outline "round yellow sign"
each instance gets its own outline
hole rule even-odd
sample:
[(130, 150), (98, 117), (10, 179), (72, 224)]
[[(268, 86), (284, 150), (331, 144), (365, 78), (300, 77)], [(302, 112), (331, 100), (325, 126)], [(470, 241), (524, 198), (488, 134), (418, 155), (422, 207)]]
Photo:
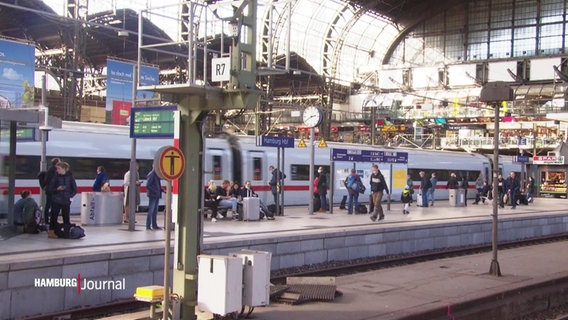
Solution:
[(159, 149), (156, 155), (154, 162), (155, 166), (154, 166), (157, 173), (161, 178), (168, 180), (174, 180), (180, 177), (183, 172), (185, 165), (185, 160), (183, 154), (180, 149), (173, 146), (166, 146)]

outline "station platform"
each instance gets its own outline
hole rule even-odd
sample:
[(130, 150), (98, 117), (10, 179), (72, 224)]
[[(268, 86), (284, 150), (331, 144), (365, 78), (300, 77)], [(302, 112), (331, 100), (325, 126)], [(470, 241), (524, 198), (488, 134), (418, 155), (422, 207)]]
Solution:
[[(566, 268), (568, 264), (568, 247), (566, 241), (527, 247), (522, 247), (499, 251), (498, 259), (502, 273), (501, 278), (489, 274), (492, 256), (491, 252), (419, 263), (392, 268), (336, 277), (337, 290), (343, 294), (330, 302), (317, 302), (295, 305), (272, 303), (265, 307), (256, 307), (252, 315), (252, 319), (265, 320), (313, 319), (340, 320), (409, 320), (470, 319), (498, 320), (519, 319), (528, 313), (550, 310), (560, 305), (565, 305), (568, 300), (568, 272)], [(148, 311), (141, 311), (135, 313), (105, 318), (105, 320), (147, 319)]]
[[(471, 205), (464, 207), (450, 207), (447, 201), (437, 201), (434, 207), (423, 208), (412, 205), (409, 215), (403, 215), (401, 203), (392, 203), (384, 221), (372, 223), (368, 214), (347, 215), (345, 210), (334, 208), (334, 213), (317, 213), (309, 216), (306, 206), (286, 207), (283, 216), (277, 216), (276, 220), (246, 221), (220, 220), (216, 222), (204, 221), (202, 253), (224, 255), (244, 249), (272, 252), (271, 270), (278, 270), (333, 261), (340, 261), (491, 243), (491, 205)], [(48, 239), (46, 233), (5, 236), (0, 241), (0, 301), (10, 301), (10, 307), (0, 308), (0, 320), (71, 309), (79, 306), (98, 304), (132, 297), (136, 287), (163, 283), (164, 231), (145, 230), (145, 213), (138, 213), (136, 231), (129, 231), (126, 224), (107, 226), (85, 226), (86, 237), (78, 240)], [(533, 205), (499, 209), (499, 241), (516, 240), (568, 232), (568, 210), (564, 199), (537, 198)], [(38, 278), (78, 278), (79, 274), (81, 279), (122, 280), (125, 288), (100, 292), (82, 292), (78, 296), (76, 288), (37, 287), (33, 281)], [(38, 302), (30, 306), (17, 297), (25, 297)], [(45, 295), (52, 297), (50, 303), (45, 302)], [(73, 216), (72, 220), (80, 221), (79, 216)]]

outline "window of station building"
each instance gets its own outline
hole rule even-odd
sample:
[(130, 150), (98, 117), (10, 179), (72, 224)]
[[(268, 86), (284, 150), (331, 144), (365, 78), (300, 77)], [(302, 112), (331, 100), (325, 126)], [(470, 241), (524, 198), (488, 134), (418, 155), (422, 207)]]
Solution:
[[(291, 175), (290, 179), (294, 181), (309, 181), (310, 175), (309, 169), (310, 165), (299, 165), (295, 164), (297, 165), (291, 165)], [(314, 165), (314, 167), (313, 172), (316, 173), (319, 167), (323, 167), (326, 174), (329, 174), (330, 167), (325, 165)]]
[(263, 166), (262, 162), (262, 158), (258, 157), (254, 157), (253, 160), (253, 178), (251, 178), (255, 181), (259, 181), (262, 180), (262, 170)]
[(566, 195), (567, 191), (566, 178), (566, 172), (562, 171), (545, 171), (541, 173), (540, 188), (540, 194), (551, 194)]

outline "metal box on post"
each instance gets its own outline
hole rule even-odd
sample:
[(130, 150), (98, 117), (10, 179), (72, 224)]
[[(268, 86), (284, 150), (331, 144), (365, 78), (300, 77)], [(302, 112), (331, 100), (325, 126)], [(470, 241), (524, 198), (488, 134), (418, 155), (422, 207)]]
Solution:
[(231, 255), (242, 259), (244, 288), (243, 293), (243, 305), (254, 307), (255, 306), (264, 306), (269, 304), (270, 290), (271, 252), (258, 251), (252, 250), (242, 250), (237, 252), (231, 253)]
[(462, 189), (450, 189), (449, 192), (449, 206), (454, 207), (461, 207), (465, 206), (465, 191)]
[(245, 197), (247, 198), (243, 198), (243, 220), (259, 220), (260, 218), (260, 200), (259, 198), (251, 197)]
[(239, 257), (230, 256), (198, 255), (198, 295), (197, 299), (199, 310), (216, 314), (223, 315), (242, 310), (242, 292), (243, 274), (242, 259)]

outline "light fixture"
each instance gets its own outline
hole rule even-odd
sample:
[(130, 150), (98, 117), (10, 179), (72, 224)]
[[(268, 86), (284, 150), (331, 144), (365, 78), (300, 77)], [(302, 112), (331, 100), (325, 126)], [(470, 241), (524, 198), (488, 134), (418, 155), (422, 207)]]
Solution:
[(229, 21), (229, 25), (231, 30), (231, 35), (234, 37), (239, 37), (240, 25), (237, 19), (233, 19)]
[(117, 34), (119, 38), (120, 37), (127, 37), (129, 36), (129, 32), (125, 30), (119, 30)]

